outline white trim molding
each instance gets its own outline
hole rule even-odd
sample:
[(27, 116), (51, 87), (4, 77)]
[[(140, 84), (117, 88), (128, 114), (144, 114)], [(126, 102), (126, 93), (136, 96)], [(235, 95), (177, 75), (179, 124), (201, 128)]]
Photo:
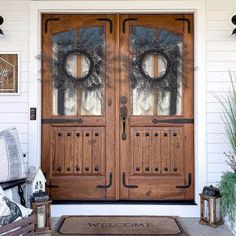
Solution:
[(37, 121), (29, 121), (29, 164), (39, 166), (41, 161), (41, 74), (40, 61), (37, 56), (41, 54), (41, 17), (42, 13), (133, 13), (157, 13), (194, 13), (195, 28), (194, 37), (195, 42), (194, 49), (195, 55), (194, 66), (195, 70), (194, 75), (195, 81), (194, 98), (195, 96), (194, 107), (195, 132), (194, 137), (195, 171), (195, 198), (196, 206), (170, 205), (113, 205), (53, 205), (52, 210), (52, 216), (59, 216), (65, 214), (92, 214), (127, 215), (131, 214), (140, 215), (175, 215), (192, 217), (199, 216), (199, 194), (207, 183), (206, 152), (206, 27), (206, 4), (204, 0), (196, 1), (185, 0), (179, 1), (160, 0), (152, 1), (133, 1), (129, 0), (117, 1), (106, 0), (108, 1), (30, 1), (30, 40), (30, 56), (29, 107), (37, 107)]

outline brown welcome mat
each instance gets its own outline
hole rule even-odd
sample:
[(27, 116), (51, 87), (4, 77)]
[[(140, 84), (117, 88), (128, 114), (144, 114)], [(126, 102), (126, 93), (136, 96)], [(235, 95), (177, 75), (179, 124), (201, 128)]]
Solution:
[(54, 231), (52, 235), (56, 236), (63, 235), (127, 235), (145, 235), (180, 236), (185, 236), (189, 235), (181, 224), (179, 217), (153, 216), (62, 216), (58, 222)]

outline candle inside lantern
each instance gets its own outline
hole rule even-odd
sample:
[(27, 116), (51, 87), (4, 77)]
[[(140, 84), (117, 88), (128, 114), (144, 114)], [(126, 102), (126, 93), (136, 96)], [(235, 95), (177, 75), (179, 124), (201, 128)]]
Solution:
[(40, 206), (41, 207), (38, 207), (37, 222), (38, 229), (39, 228), (44, 228), (45, 226), (45, 208), (44, 206)]

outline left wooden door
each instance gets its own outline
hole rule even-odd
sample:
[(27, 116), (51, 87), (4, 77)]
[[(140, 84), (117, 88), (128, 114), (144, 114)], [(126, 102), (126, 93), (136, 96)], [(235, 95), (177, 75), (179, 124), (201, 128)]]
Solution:
[(115, 15), (55, 15), (45, 14), (42, 18), (42, 137), (42, 168), (47, 178), (48, 190), (53, 200), (103, 200), (115, 198), (115, 185), (114, 181), (115, 169), (115, 160), (107, 157), (115, 156), (115, 132), (113, 128), (115, 117), (114, 94), (114, 70), (110, 70), (106, 61), (115, 49), (114, 43), (116, 35), (111, 32), (112, 28), (108, 19), (115, 20)]

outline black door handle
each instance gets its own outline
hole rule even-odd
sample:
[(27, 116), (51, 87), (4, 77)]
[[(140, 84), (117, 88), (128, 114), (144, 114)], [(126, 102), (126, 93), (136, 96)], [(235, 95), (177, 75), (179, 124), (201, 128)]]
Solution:
[(176, 186), (176, 188), (185, 188), (183, 189), (191, 187), (192, 177), (191, 178), (191, 173), (189, 173), (188, 176), (188, 183), (189, 184), (185, 185)]
[(138, 188), (138, 186), (136, 185), (130, 185), (126, 184), (126, 181), (125, 172), (123, 172), (122, 181), (123, 186), (126, 188)]
[(126, 121), (128, 110), (126, 106), (122, 106), (121, 108), (120, 106), (120, 111), (122, 122), (122, 140), (126, 140), (127, 139), (126, 128)]
[(102, 188), (106, 189), (111, 187), (112, 185), (112, 172), (110, 172), (109, 177), (109, 183), (106, 185), (97, 185), (96, 187), (98, 188)]

